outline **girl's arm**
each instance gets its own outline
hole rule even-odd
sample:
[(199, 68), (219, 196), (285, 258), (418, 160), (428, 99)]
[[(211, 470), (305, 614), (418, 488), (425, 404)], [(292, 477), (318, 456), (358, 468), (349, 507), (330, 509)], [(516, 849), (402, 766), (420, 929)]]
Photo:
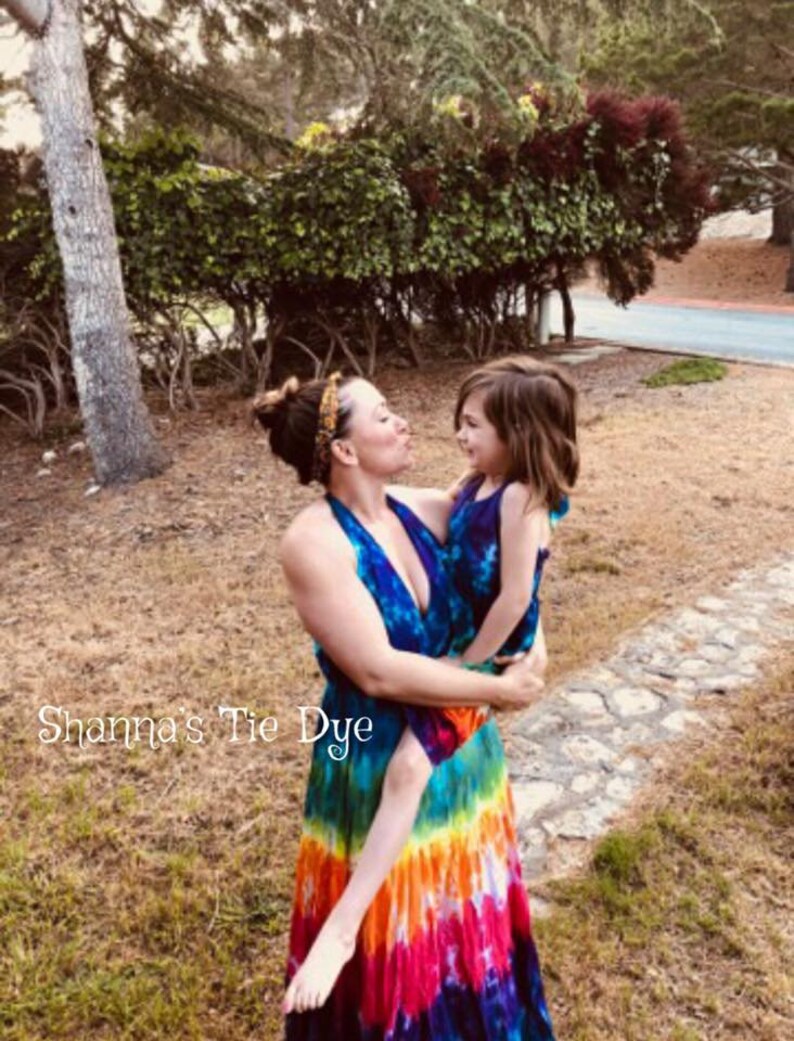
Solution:
[(385, 625), (375, 602), (356, 573), (355, 558), (348, 543), (342, 545), (338, 535), (315, 518), (309, 523), (301, 523), (302, 517), (290, 528), (281, 545), (281, 559), (291, 596), (304, 626), (342, 671), (371, 696), (423, 706), (457, 706), (490, 704), (501, 708), (522, 707), (536, 698), (543, 684), (523, 663), (510, 669), (501, 677), (463, 670), (423, 655), (397, 650), (390, 645)]
[(516, 481), (506, 489), (502, 499), (500, 530), (501, 557), (500, 566), (500, 591), (475, 638), (461, 657), (467, 663), (483, 662), (497, 654), (528, 609), (531, 600), (538, 552), (548, 539), (550, 529), (547, 509), (539, 508), (526, 512), (529, 496), (528, 488)]

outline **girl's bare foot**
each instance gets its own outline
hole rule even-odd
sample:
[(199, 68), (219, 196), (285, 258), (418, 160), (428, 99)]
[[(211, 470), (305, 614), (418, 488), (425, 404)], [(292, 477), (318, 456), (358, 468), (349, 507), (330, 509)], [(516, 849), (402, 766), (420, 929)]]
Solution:
[(308, 1011), (324, 1005), (340, 973), (355, 951), (355, 934), (339, 927), (329, 918), (323, 926), (312, 946), (306, 959), (290, 983), (282, 1007), (283, 1013)]

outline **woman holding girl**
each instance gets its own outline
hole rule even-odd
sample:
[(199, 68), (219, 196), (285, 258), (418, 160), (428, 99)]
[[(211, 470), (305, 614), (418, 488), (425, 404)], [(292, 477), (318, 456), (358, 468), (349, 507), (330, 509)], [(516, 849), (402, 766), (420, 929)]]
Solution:
[[(574, 387), (558, 370), (519, 358), (496, 361), (469, 376), (461, 389), (454, 421), (472, 472), (451, 495), (433, 490), (386, 486), (411, 464), (410, 431), (371, 383), (354, 378), (288, 384), (253, 403), (276, 455), (294, 466), (302, 483), (317, 478), (328, 493), (295, 518), (282, 543), (282, 563), (295, 606), (317, 645), (318, 659), (328, 682), (322, 708), (333, 717), (369, 716), (375, 723), (370, 741), (355, 743), (344, 763), (329, 757), (325, 737), (314, 743), (299, 853), (285, 1002), (287, 1041), (463, 1041), (550, 1041), (552, 1036), (518, 857), (512, 797), (501, 740), (489, 708), (520, 708), (537, 698), (543, 656), (538, 590), (552, 526), (563, 513), (578, 471)], [(501, 671), (499, 665), (530, 652)]]

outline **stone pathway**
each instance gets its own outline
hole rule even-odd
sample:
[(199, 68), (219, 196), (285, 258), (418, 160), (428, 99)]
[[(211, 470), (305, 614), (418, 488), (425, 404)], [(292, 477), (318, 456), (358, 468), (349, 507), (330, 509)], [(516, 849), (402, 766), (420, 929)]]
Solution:
[(548, 359), (556, 363), (563, 363), (573, 365), (577, 365), (623, 351), (624, 347), (604, 344), (599, 344), (592, 346), (580, 347), (573, 351), (554, 352)]
[(714, 695), (727, 695), (759, 677), (766, 653), (794, 635), (794, 555), (788, 554), (766, 568), (744, 571), (718, 596), (705, 596), (689, 607), (658, 619), (624, 640), (612, 658), (596, 667), (567, 678), (534, 707), (504, 725), (524, 873), (527, 880), (561, 874), (583, 863), (591, 842), (607, 830), (641, 787), (649, 782), (664, 751), (663, 743), (679, 737), (692, 726), (712, 726)]

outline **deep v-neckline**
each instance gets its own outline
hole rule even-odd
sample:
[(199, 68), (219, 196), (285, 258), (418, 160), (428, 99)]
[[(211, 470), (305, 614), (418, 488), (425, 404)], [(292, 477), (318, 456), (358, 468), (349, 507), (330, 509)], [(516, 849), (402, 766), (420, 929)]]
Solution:
[(422, 621), (428, 618), (433, 603), (434, 589), (434, 583), (420, 548), (416, 543), (397, 506), (401, 506), (411, 512), (408, 507), (387, 495), (386, 500), (390, 510), (397, 518), (411, 545), (415, 552), (421, 568), (426, 577), (428, 588), (427, 606), (423, 608), (412, 588), (397, 568), (385, 550), (375, 537), (363, 524), (351, 509), (329, 492), (325, 494), (328, 500), (337, 504), (352, 520), (356, 526), (376, 549), (383, 559), (397, 580)]

